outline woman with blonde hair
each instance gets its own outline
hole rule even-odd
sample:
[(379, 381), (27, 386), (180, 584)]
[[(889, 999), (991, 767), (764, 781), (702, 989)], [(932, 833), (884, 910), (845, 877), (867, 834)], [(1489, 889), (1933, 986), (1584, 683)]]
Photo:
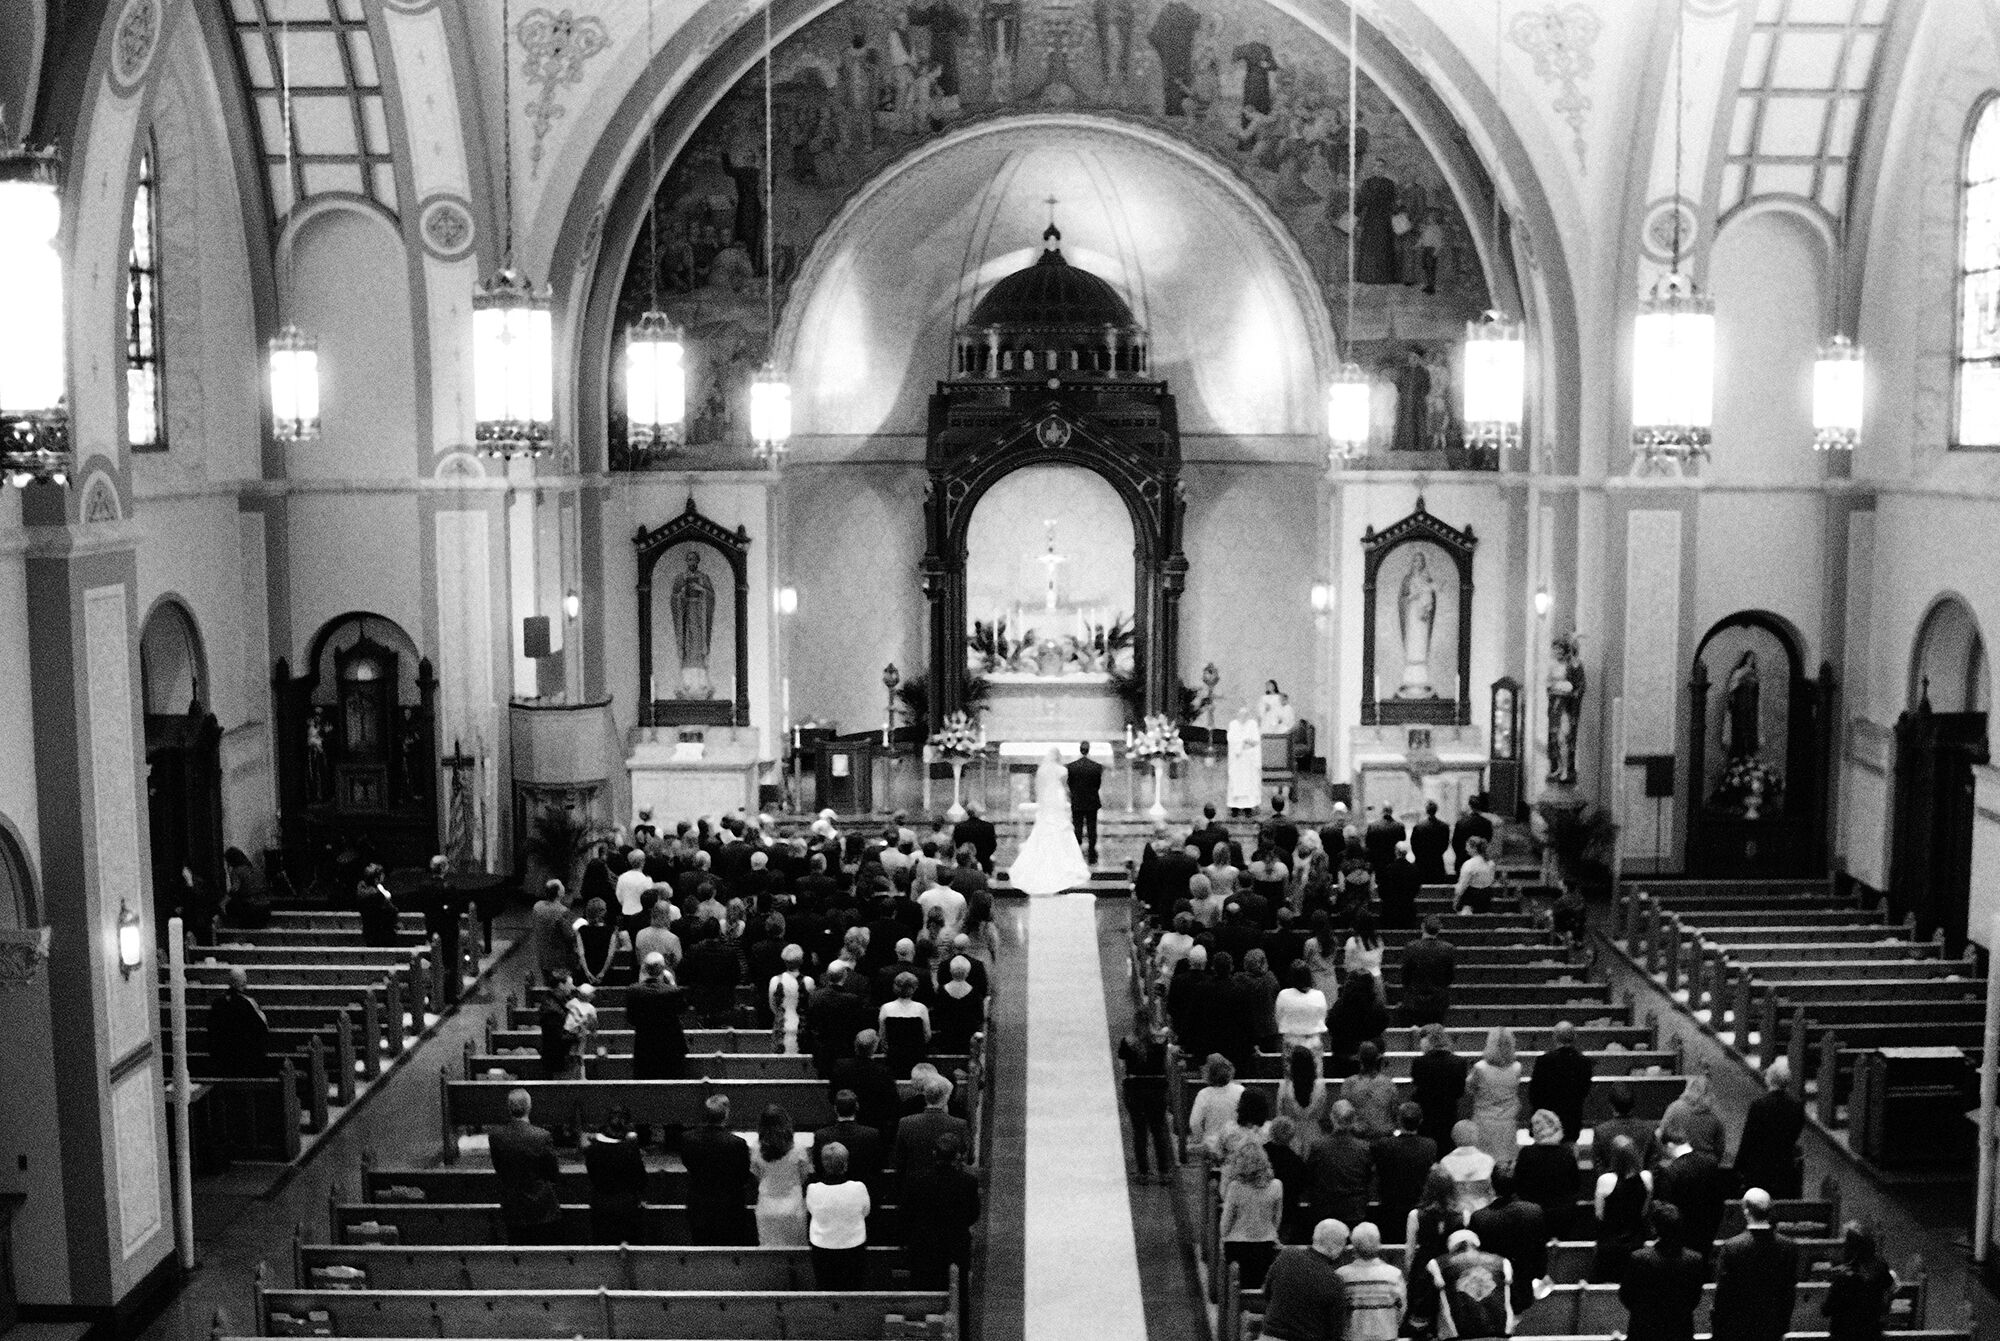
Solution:
[(1188, 1144), (1213, 1149), (1223, 1133), (1234, 1123), (1243, 1087), (1235, 1078), (1235, 1067), (1219, 1053), (1210, 1053), (1204, 1063), (1204, 1086), (1195, 1096), (1190, 1113), (1187, 1130)]
[(1482, 1058), (1472, 1066), (1466, 1089), (1472, 1100), (1472, 1119), (1478, 1127), (1478, 1146), (1491, 1156), (1498, 1168), (1512, 1168), (1518, 1149), (1521, 1068), (1512, 1031), (1503, 1025), (1490, 1029)]
[(1229, 1157), (1224, 1170), (1220, 1230), (1224, 1261), (1239, 1264), (1243, 1289), (1261, 1289), (1267, 1271), (1276, 1253), (1284, 1207), (1284, 1187), (1273, 1175), (1270, 1159), (1260, 1143), (1248, 1142), (1238, 1146)]
[(1532, 1144), (1520, 1150), (1514, 1168), (1514, 1188), (1519, 1197), (1543, 1207), (1546, 1225), (1553, 1238), (1567, 1238), (1579, 1194), (1584, 1188), (1575, 1149), (1564, 1141), (1565, 1132), (1561, 1120), (1551, 1110), (1539, 1109), (1532, 1114), (1528, 1125)]
[(1689, 1077), (1682, 1094), (1667, 1106), (1658, 1128), (1663, 1133), (1671, 1128), (1679, 1130), (1693, 1148), (1712, 1155), (1719, 1161), (1723, 1158), (1726, 1136), (1723, 1123), (1712, 1107), (1710, 1079), (1705, 1072), (1699, 1072)]

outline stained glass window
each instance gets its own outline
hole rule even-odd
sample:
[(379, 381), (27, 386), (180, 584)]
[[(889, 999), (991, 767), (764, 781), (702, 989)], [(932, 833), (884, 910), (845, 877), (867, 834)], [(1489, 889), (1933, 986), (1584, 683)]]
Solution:
[(160, 274), (157, 223), (157, 197), (152, 152), (142, 154), (133, 205), (127, 291), (127, 410), (128, 444), (133, 451), (159, 451), (167, 448), (163, 398), (163, 370), (160, 342)]
[(1960, 281), (1956, 445), (1963, 447), (2000, 447), (2000, 98), (1988, 99), (1974, 126), (1965, 155)]

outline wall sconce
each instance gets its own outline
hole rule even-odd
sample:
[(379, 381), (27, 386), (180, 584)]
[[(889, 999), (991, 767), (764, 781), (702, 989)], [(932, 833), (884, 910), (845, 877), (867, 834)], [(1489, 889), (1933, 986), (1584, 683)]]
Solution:
[(580, 616), (582, 605), (580, 594), (572, 589), (565, 594), (562, 601), (563, 610), (567, 619), (571, 621), (577, 620)]
[(1546, 618), (1552, 609), (1553, 599), (1550, 593), (1546, 587), (1539, 587), (1533, 597), (1535, 611), (1538, 618)]
[(1333, 587), (1327, 583), (1315, 583), (1311, 588), (1310, 594), (1311, 606), (1316, 614), (1324, 615), (1332, 609), (1334, 601)]
[(784, 586), (773, 589), (773, 602), (774, 612), (780, 615), (793, 615), (798, 607), (798, 593), (796, 587)]
[(143, 949), (140, 932), (140, 921), (138, 916), (122, 898), (118, 915), (118, 951), (121, 973), (128, 978), (143, 963)]

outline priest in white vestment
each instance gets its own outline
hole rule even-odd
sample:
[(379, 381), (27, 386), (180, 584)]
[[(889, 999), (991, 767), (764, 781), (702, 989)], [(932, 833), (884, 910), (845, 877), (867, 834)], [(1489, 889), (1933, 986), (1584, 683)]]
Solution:
[(1257, 712), (1246, 703), (1232, 718), (1227, 727), (1227, 764), (1226, 803), (1231, 813), (1254, 813), (1261, 804), (1262, 762), (1262, 725)]

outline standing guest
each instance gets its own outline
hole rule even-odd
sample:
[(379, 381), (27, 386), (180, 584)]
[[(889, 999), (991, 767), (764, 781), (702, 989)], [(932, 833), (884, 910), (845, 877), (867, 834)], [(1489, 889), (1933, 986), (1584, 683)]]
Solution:
[(1293, 852), (1298, 846), (1301, 835), (1299, 827), (1287, 814), (1287, 802), (1283, 793), (1273, 794), (1271, 802), (1271, 817), (1262, 827), (1261, 833), (1266, 839), (1275, 854), (1285, 854)]
[(1695, 1341), (1695, 1316), (1708, 1276), (1706, 1262), (1684, 1244), (1679, 1214), (1673, 1206), (1664, 1203), (1654, 1207), (1648, 1216), (1655, 1236), (1651, 1244), (1634, 1252), (1621, 1281), (1618, 1295), (1628, 1312), (1627, 1341)]
[(1498, 878), (1497, 868), (1487, 855), (1488, 843), (1486, 839), (1476, 837), (1469, 840), (1465, 860), (1460, 864), (1454, 891), (1453, 909), (1454, 913), (1484, 914), (1490, 911), (1493, 888)]
[(998, 842), (997, 831), (992, 823), (986, 819), (979, 804), (970, 802), (965, 804), (967, 818), (954, 825), (952, 835), (955, 844), (972, 847), (980, 870), (990, 876), (994, 870)]
[(1548, 1109), (1535, 1109), (1528, 1124), (1532, 1143), (1518, 1151), (1514, 1168), (1514, 1182), (1521, 1198), (1542, 1207), (1552, 1236), (1566, 1239), (1582, 1184), (1582, 1176), (1574, 1148), (1565, 1141), (1561, 1121)]
[(1420, 884), (1443, 884), (1448, 878), (1444, 857), (1451, 844), (1451, 827), (1438, 818), (1438, 803), (1434, 800), (1425, 802), (1425, 816), (1412, 827), (1409, 840), (1414, 866)]
[(853, 1054), (856, 1036), (870, 1028), (876, 1012), (864, 995), (852, 989), (851, 966), (847, 961), (837, 959), (826, 968), (821, 987), (807, 1004), (807, 1022), (816, 1071), (823, 1077), (830, 1077), (837, 1065)]
[(967, 904), (966, 896), (948, 884), (938, 884), (921, 893), (917, 900), (927, 919), (933, 910), (941, 914), (944, 928), (939, 943), (948, 943), (958, 935), (963, 925)]
[(381, 865), (370, 863), (364, 870), (357, 891), (357, 902), (363, 945), (371, 947), (393, 947), (399, 943), (399, 924), (400, 912), (384, 882), (384, 870)]
[(1258, 849), (1256, 856), (1244, 871), (1250, 887), (1238, 895), (1251, 922), (1266, 933), (1275, 928), (1277, 910), (1284, 902), (1289, 870), (1279, 856), (1280, 850), (1267, 845)]
[(1283, 1188), (1284, 1206), (1279, 1229), (1279, 1242), (1285, 1244), (1301, 1244), (1308, 1241), (1312, 1225), (1316, 1222), (1310, 1196), (1309, 1172), (1303, 1158), (1295, 1148), (1298, 1138), (1298, 1126), (1293, 1118), (1280, 1116), (1266, 1124), (1263, 1149), (1274, 1176)]
[(746, 1197), (751, 1180), (751, 1151), (744, 1139), (728, 1129), (731, 1103), (726, 1095), (711, 1095), (704, 1103), (704, 1125), (687, 1130), (682, 1139), (682, 1157), (687, 1175), (687, 1214), (691, 1244), (699, 1246), (754, 1246), (757, 1242), (757, 1226)]
[(1407, 1290), (1401, 1271), (1381, 1259), (1382, 1235), (1375, 1223), (1363, 1222), (1353, 1229), (1350, 1242), (1355, 1258), (1338, 1268), (1346, 1319), (1341, 1341), (1394, 1341), (1400, 1332), (1407, 1305)]
[(969, 1052), (972, 1038), (980, 1031), (984, 1021), (984, 993), (975, 987), (971, 980), (972, 961), (966, 954), (953, 954), (947, 966), (949, 976), (938, 988), (931, 1006), (934, 1041), (942, 1053), (955, 1055)]
[(1212, 932), (1221, 918), (1224, 902), (1222, 897), (1216, 890), (1205, 871), (1198, 871), (1189, 880), (1189, 912), (1197, 926), (1208, 932)]
[(899, 1174), (904, 1181), (935, 1166), (939, 1142), (947, 1135), (955, 1136), (966, 1149), (970, 1149), (971, 1133), (968, 1122), (949, 1113), (948, 1109), (953, 1092), (952, 1082), (938, 1075), (931, 1075), (921, 1083), (921, 1094), (925, 1107), (921, 1112), (902, 1118), (897, 1125), (894, 1146), (894, 1163)]
[(1351, 1105), (1355, 1114), (1354, 1132), (1360, 1139), (1372, 1143), (1388, 1137), (1396, 1128), (1395, 1114), (1398, 1104), (1395, 1080), (1383, 1073), (1381, 1048), (1375, 1041), (1364, 1041), (1357, 1050), (1357, 1071), (1342, 1082), (1340, 1097)]
[(1162, 1027), (1156, 1027), (1121, 1039), (1118, 1056), (1123, 1072), (1121, 1095), (1131, 1127), (1137, 1180), (1143, 1184), (1153, 1178), (1152, 1166), (1156, 1158), (1161, 1182), (1172, 1182), (1177, 1161), (1167, 1115), (1168, 1032)]
[[(1589, 1278), (1595, 1283), (1620, 1283), (1635, 1252), (1644, 1243), (1654, 1188), (1654, 1173), (1640, 1166), (1634, 1145), (1629, 1136), (1615, 1136), (1594, 1186), (1593, 1203), (1596, 1225), (1596, 1248)], [(1663, 1201), (1661, 1205), (1674, 1210), (1678, 1241), (1685, 1246), (1685, 1221), (1678, 1209)]]
[(199, 1073), (223, 1077), (266, 1077), (275, 1073), (269, 1053), (269, 1023), (259, 1004), (247, 992), (247, 972), (241, 967), (231, 967), (228, 976), (228, 988), (209, 1005), (206, 1022), (207, 1070)]
[(847, 1089), (855, 1093), (858, 1101), (858, 1117), (861, 1122), (886, 1133), (894, 1132), (901, 1116), (901, 1100), (896, 1079), (878, 1056), (879, 1036), (872, 1028), (862, 1030), (853, 1037), (849, 1055), (833, 1067), (829, 1076), (829, 1093)]
[(1483, 1250), (1479, 1235), (1468, 1227), (1452, 1234), (1445, 1257), (1433, 1259), (1428, 1268), (1439, 1297), (1435, 1328), (1440, 1338), (1501, 1338), (1512, 1336), (1516, 1320), (1512, 1302), (1514, 1295), (1511, 1263), (1502, 1256)]
[(1202, 873), (1207, 879), (1214, 898), (1218, 901), (1218, 906), (1226, 904), (1235, 897), (1240, 871), (1232, 862), (1232, 843), (1217, 843), (1212, 850), (1210, 864), (1202, 868)]
[(945, 1290), (951, 1267), (957, 1266), (962, 1283), (966, 1278), (971, 1261), (971, 1234), (981, 1215), (981, 1197), (978, 1178), (963, 1167), (968, 1147), (963, 1137), (953, 1132), (938, 1136), (930, 1168), (904, 1178), (899, 1208), (904, 1234), (912, 1289)]
[(1387, 1000), (1383, 980), (1384, 945), (1377, 929), (1376, 917), (1364, 907), (1356, 913), (1353, 923), (1353, 933), (1343, 946), (1343, 970), (1348, 975), (1365, 975), (1374, 987), (1386, 1008)]
[(1463, 1217), (1469, 1221), (1471, 1215), (1491, 1202), (1493, 1197), (1492, 1180), (1496, 1167), (1495, 1158), (1482, 1146), (1478, 1124), (1470, 1120), (1462, 1120), (1453, 1127), (1454, 1147), (1441, 1157), (1438, 1166), (1453, 1180), (1455, 1204)]
[(1726, 1204), (1735, 1187), (1732, 1176), (1713, 1155), (1694, 1146), (1682, 1129), (1671, 1125), (1663, 1130), (1662, 1141), (1666, 1156), (1655, 1177), (1655, 1196), (1678, 1207), (1689, 1247), (1706, 1257), (1712, 1252)]
[(849, 1177), (848, 1149), (836, 1140), (820, 1151), (820, 1178), (806, 1186), (802, 1197), (809, 1220), (808, 1240), (817, 1289), (824, 1291), (851, 1291), (866, 1288), (866, 1223), (872, 1204), (866, 1184)]
[(1279, 992), (1274, 1004), (1274, 1014), (1281, 1046), (1288, 1054), (1295, 1049), (1305, 1049), (1316, 1058), (1324, 1044), (1329, 1006), (1327, 997), (1315, 987), (1310, 969), (1302, 960), (1289, 965), (1289, 985)]
[(1513, 1281), (1511, 1305), (1518, 1315), (1533, 1302), (1535, 1282), (1549, 1274), (1548, 1244), (1554, 1236), (1541, 1206), (1519, 1195), (1515, 1179), (1509, 1170), (1496, 1170), (1493, 1176), (1494, 1201), (1472, 1215), (1468, 1226), (1478, 1235), (1483, 1248), (1508, 1260)]
[(1445, 1254), (1450, 1236), (1466, 1225), (1466, 1217), (1459, 1208), (1456, 1185), (1450, 1171), (1441, 1165), (1431, 1170), (1420, 1199), (1407, 1218), (1405, 1233), (1407, 1247), (1405, 1266), (1409, 1290), (1409, 1323), (1413, 1336), (1431, 1336), (1437, 1315), (1438, 1298), (1428, 1269), (1430, 1262)]
[(676, 910), (670, 899), (662, 893), (651, 906), (648, 925), (640, 929), (633, 937), (633, 954), (642, 965), (649, 955), (659, 954), (669, 972), (677, 969), (682, 957), (682, 945), (679, 937), (670, 928)]
[(1345, 1223), (1329, 1218), (1321, 1220), (1313, 1230), (1311, 1247), (1284, 1249), (1274, 1260), (1265, 1277), (1265, 1308), (1261, 1334), (1270, 1341), (1339, 1341), (1343, 1335), (1345, 1290), (1337, 1265), (1348, 1244), (1349, 1232)]
[(1412, 1095), (1424, 1114), (1420, 1133), (1433, 1141), (1441, 1152), (1453, 1146), (1452, 1135), (1469, 1076), (1468, 1064), (1451, 1049), (1448, 1034), (1440, 1024), (1430, 1023), (1419, 1032), (1423, 1051), (1411, 1064)]
[(1378, 873), (1394, 861), (1397, 844), (1407, 841), (1409, 831), (1396, 817), (1392, 806), (1384, 805), (1379, 818), (1368, 825), (1364, 837), (1364, 847), (1370, 867)]
[(1218, 844), (1228, 844), (1232, 841), (1227, 827), (1218, 821), (1216, 807), (1212, 802), (1203, 805), (1203, 824), (1190, 832), (1185, 845), (1195, 848), (1198, 854), (1212, 853)]
[(1737, 1146), (1734, 1168), (1741, 1185), (1762, 1187), (1779, 1199), (1797, 1199), (1802, 1193), (1802, 1175), (1797, 1145), (1805, 1123), (1804, 1106), (1792, 1095), (1789, 1060), (1780, 1056), (1764, 1072), (1766, 1091), (1749, 1105)]
[(868, 1186), (878, 1205), (885, 1195), (883, 1177), (886, 1167), (886, 1144), (881, 1132), (860, 1122), (858, 1098), (852, 1091), (842, 1090), (834, 1095), (832, 1103), (835, 1122), (815, 1130), (812, 1149), (815, 1176), (825, 1176), (822, 1162), (826, 1148), (837, 1144), (845, 1150), (848, 1174)]
[(1477, 838), (1490, 844), (1494, 834), (1493, 823), (1480, 809), (1486, 799), (1483, 794), (1470, 797), (1467, 806), (1452, 826), (1451, 844), (1457, 867), (1462, 868), (1468, 858), (1471, 840)]
[(1360, 1048), (1371, 1041), (1380, 1048), (1389, 1023), (1388, 1015), (1371, 975), (1353, 974), (1344, 981), (1328, 1018), (1327, 1053), (1332, 1074), (1345, 1077), (1357, 1070)]
[(643, 1207), (646, 1169), (627, 1109), (614, 1107), (583, 1153), (590, 1189), (590, 1212), (593, 1243), (603, 1245), (645, 1243)]
[(1329, 909), (1321, 908), (1314, 911), (1309, 918), (1310, 933), (1305, 941), (1301, 958), (1312, 978), (1312, 984), (1330, 1005), (1337, 997), (1341, 979), (1340, 962), (1341, 942), (1333, 928)]
[(1583, 1131), (1582, 1112), (1593, 1082), (1594, 1063), (1578, 1046), (1576, 1028), (1572, 1022), (1565, 1020), (1554, 1025), (1552, 1046), (1537, 1059), (1528, 1089), (1528, 1100), (1531, 1110), (1549, 1110), (1561, 1121), (1564, 1141), (1575, 1143)]
[[(262, 929), (270, 924), (271, 906), (266, 882), (245, 853), (235, 847), (228, 847), (224, 854), (225, 894), (221, 911), (231, 926), (248, 930)], [(457, 927), (454, 913), (448, 944), (455, 952)]]
[(543, 897), (533, 905), (531, 916), (531, 937), (535, 950), (537, 970), (545, 984), (552, 984), (558, 974), (571, 974), (582, 966), (582, 957), (569, 907), (569, 898), (562, 881), (551, 879), (545, 883)]
[(1235, 1080), (1236, 1068), (1220, 1053), (1210, 1053), (1204, 1065), (1204, 1087), (1197, 1092), (1191, 1106), (1186, 1135), (1189, 1144), (1212, 1150), (1224, 1130), (1233, 1123), (1244, 1086)]
[(682, 1016), (686, 994), (670, 979), (664, 958), (656, 952), (647, 955), (642, 964), (640, 981), (627, 992), (625, 1008), (628, 1024), (633, 1033), (633, 1076), (638, 1080), (679, 1079), (684, 1076), (687, 1045)]
[(1380, 925), (1400, 930), (1418, 926), (1417, 905), (1421, 883), (1420, 874), (1409, 858), (1410, 848), (1406, 841), (1397, 844), (1392, 860), (1374, 872), (1376, 893), (1380, 907)]
[(498, 1206), (510, 1245), (541, 1245), (561, 1242), (562, 1210), (555, 1186), (560, 1173), (553, 1138), (547, 1130), (531, 1123), (532, 1100), (528, 1090), (514, 1089), (508, 1095), (509, 1122), (492, 1130), (488, 1147), (498, 1182)]
[(1365, 1217), (1374, 1168), (1372, 1149), (1354, 1134), (1354, 1109), (1343, 1101), (1336, 1101), (1328, 1111), (1328, 1130), (1313, 1143), (1306, 1158), (1312, 1189), (1312, 1201), (1320, 1213), (1355, 1224)]
[[(444, 981), (447, 1005), (456, 1003), (463, 988), (463, 978), (458, 966), (461, 962), (460, 921), (464, 903), (451, 885), (449, 858), (435, 854), (430, 860), (427, 879), (416, 895), (415, 901), (424, 918), (426, 942), (435, 942), (439, 962), (446, 967)], [(268, 921), (268, 903), (264, 917)]]
[(1659, 1152), (1655, 1123), (1632, 1117), (1637, 1100), (1629, 1085), (1620, 1079), (1611, 1085), (1608, 1097), (1613, 1116), (1597, 1124), (1594, 1129), (1591, 1147), (1594, 1166), (1600, 1172), (1607, 1168), (1615, 1140), (1620, 1136), (1626, 1136), (1635, 1148), (1640, 1168), (1650, 1168), (1658, 1162)]
[(581, 974), (583, 982), (595, 986), (610, 982), (613, 963), (621, 946), (629, 949), (629, 942), (620, 926), (609, 923), (605, 900), (594, 898), (585, 906), (585, 923), (575, 929), (583, 960)]
[(1518, 1152), (1521, 1065), (1517, 1059), (1513, 1032), (1503, 1025), (1490, 1029), (1482, 1058), (1472, 1066), (1468, 1087), (1472, 1098), (1472, 1115), (1479, 1128), (1479, 1143), (1499, 1167), (1511, 1167)]
[(814, 987), (813, 980), (804, 974), (805, 953), (797, 944), (786, 944), (781, 953), (782, 970), (768, 980), (767, 998), (773, 1019), (774, 1037), (782, 1054), (793, 1055), (799, 1054), (801, 1027)]
[(1827, 1319), (1831, 1341), (1883, 1341), (1885, 1319), (1898, 1284), (1897, 1277), (1879, 1257), (1874, 1236), (1858, 1222), (1850, 1221), (1843, 1228), (1842, 1251), (1821, 1310)]
[(1277, 1114), (1295, 1123), (1294, 1150), (1303, 1160), (1325, 1125), (1327, 1114), (1335, 1097), (1328, 1080), (1320, 1074), (1318, 1054), (1305, 1047), (1293, 1047), (1286, 1053), (1286, 1076), (1278, 1085)]
[(1284, 1189), (1275, 1176), (1263, 1145), (1254, 1139), (1237, 1147), (1225, 1165), (1220, 1220), (1220, 1237), (1225, 1261), (1237, 1264), (1243, 1289), (1262, 1289), (1267, 1270), (1277, 1250), (1284, 1205)]
[(1246, 1089), (1239, 1098), (1235, 1120), (1214, 1137), (1208, 1149), (1216, 1164), (1222, 1168), (1222, 1183), (1225, 1191), (1229, 1177), (1230, 1159), (1238, 1149), (1245, 1145), (1261, 1144), (1265, 1138), (1264, 1130), (1272, 1116), (1270, 1101), (1261, 1089)]
[(1798, 1281), (1799, 1255), (1797, 1243), (1777, 1231), (1771, 1221), (1771, 1196), (1766, 1190), (1753, 1187), (1745, 1192), (1742, 1200), (1745, 1229), (1717, 1249), (1711, 1327), (1714, 1336), (1736, 1341), (1781, 1341), (1790, 1329)]
[(649, 923), (644, 901), (654, 882), (645, 872), (646, 854), (642, 846), (633, 849), (626, 857), (627, 868), (619, 874), (613, 888), (613, 894), (619, 909), (619, 926), (629, 935), (635, 935)]
[(568, 971), (557, 973), (550, 986), (542, 993), (537, 1007), (538, 1049), (544, 1079), (569, 1079), (576, 1064), (575, 1051), (578, 1035), (571, 1028), (569, 1005), (576, 994)]
[(908, 1078), (912, 1067), (927, 1056), (931, 1032), (929, 1007), (915, 999), (920, 980), (914, 972), (905, 970), (897, 972), (893, 980), (895, 998), (878, 1008), (877, 1026), (884, 1041), (887, 1063), (893, 1076), (898, 1079)]
[(1153, 947), (1153, 979), (1162, 984), (1169, 982), (1177, 965), (1184, 960), (1194, 947), (1194, 919), (1190, 913), (1182, 912), (1174, 915), (1170, 924), (1158, 935)]
[(1407, 1217), (1420, 1199), (1431, 1170), (1439, 1158), (1436, 1142), (1420, 1134), (1424, 1111), (1415, 1102), (1403, 1102), (1397, 1110), (1397, 1132), (1375, 1143), (1373, 1151), (1377, 1183), (1378, 1217), (1398, 1243), (1404, 1241)]
[(1403, 1023), (1414, 1026), (1445, 1023), (1449, 1014), (1456, 959), (1456, 948), (1441, 937), (1442, 921), (1433, 915), (1424, 921), (1420, 938), (1404, 948), (1402, 959), (1402, 1000)]
[(1668, 1105), (1659, 1124), (1660, 1139), (1664, 1144), (1669, 1128), (1678, 1130), (1690, 1145), (1719, 1161), (1723, 1159), (1726, 1141), (1724, 1125), (1712, 1106), (1711, 1083), (1705, 1072), (1689, 1076), (1682, 1094)]
[(596, 843), (590, 847), (590, 856), (583, 869), (580, 887), (580, 897), (585, 904), (592, 898), (604, 898), (608, 900), (614, 897), (615, 883), (612, 869), (606, 855), (606, 844)]
[(759, 1247), (795, 1247), (808, 1245), (808, 1220), (803, 1188), (812, 1176), (811, 1157), (796, 1144), (794, 1127), (787, 1112), (777, 1105), (768, 1105), (760, 1116), (757, 1142), (751, 1153), (751, 1171), (757, 1181), (757, 1197), (754, 1214)]
[(1254, 1038), (1259, 1049), (1275, 1051), (1279, 1047), (1280, 1035), (1275, 1014), (1275, 1002), (1282, 988), (1277, 976), (1271, 971), (1266, 953), (1260, 948), (1253, 948), (1244, 956), (1238, 977), (1243, 982), (1244, 1010), (1252, 1013)]

